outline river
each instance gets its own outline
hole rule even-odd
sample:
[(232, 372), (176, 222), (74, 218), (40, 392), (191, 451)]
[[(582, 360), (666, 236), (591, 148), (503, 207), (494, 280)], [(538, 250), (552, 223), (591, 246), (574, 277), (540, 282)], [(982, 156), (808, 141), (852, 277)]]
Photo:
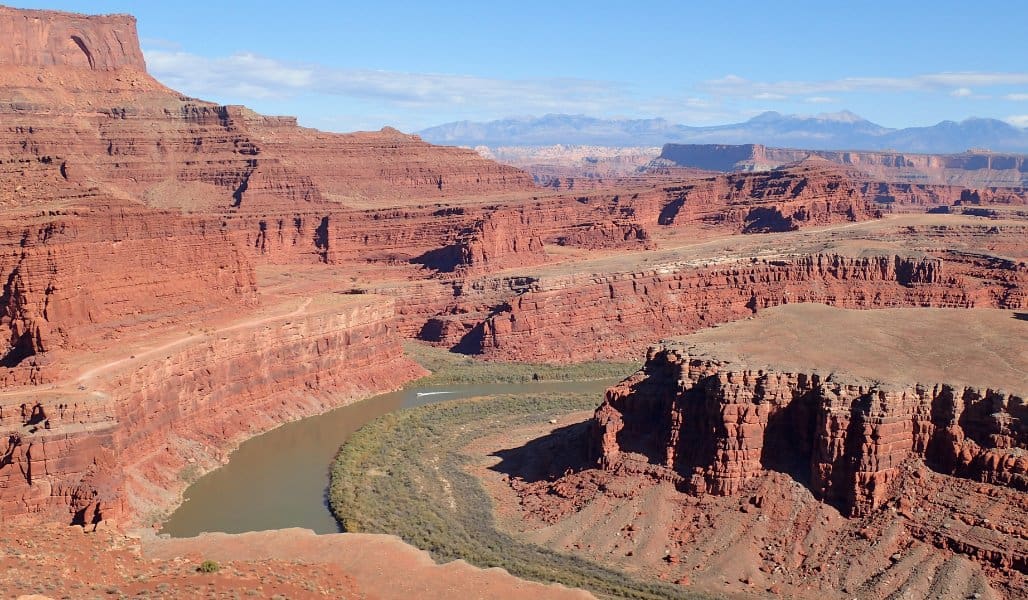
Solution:
[(289, 423), (246, 441), (231, 455), (228, 463), (200, 478), (185, 491), (183, 504), (165, 522), (161, 531), (174, 537), (191, 537), (205, 531), (235, 533), (292, 527), (309, 528), (318, 533), (337, 533), (339, 529), (328, 508), (325, 497), (330, 465), (338, 449), (358, 428), (377, 417), (396, 410), (441, 401), (496, 394), (553, 393), (584, 392), (596, 394), (597, 406), (601, 401), (604, 390), (618, 381), (610, 379), (590, 382), (533, 382), (521, 384), (455, 385), (419, 387), (380, 395), (312, 417)]

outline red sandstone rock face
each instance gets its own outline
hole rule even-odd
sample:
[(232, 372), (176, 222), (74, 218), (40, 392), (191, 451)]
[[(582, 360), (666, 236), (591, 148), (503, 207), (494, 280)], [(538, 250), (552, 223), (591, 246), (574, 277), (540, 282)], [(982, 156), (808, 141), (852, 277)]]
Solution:
[[(466, 159), (525, 183), (524, 173), (483, 161), (468, 151), (436, 149), (413, 138), (389, 131), (351, 136), (320, 135), (296, 128), (295, 120), (261, 117), (241, 108), (218, 107), (181, 98), (146, 76), (131, 17), (100, 18), (0, 9), (0, 31), (16, 41), (0, 61), (8, 103), (0, 103), (4, 126), (0, 134), (0, 275), (4, 284), (0, 301), (0, 377), (6, 387), (0, 403), (0, 509), (5, 517), (31, 511), (64, 520), (93, 521), (121, 513), (131, 521), (173, 503), (183, 483), (177, 475), (189, 457), (207, 469), (242, 439), (286, 421), (399, 385), (422, 372), (403, 356), (395, 331), (392, 300), (370, 296), (346, 302), (309, 299), (303, 310), (276, 316), (274, 305), (260, 311), (252, 261), (275, 242), (290, 249), (290, 260), (328, 260), (331, 252), (323, 210), (311, 206), (338, 206), (335, 183), (320, 186), (311, 175), (325, 166), (309, 162), (296, 166), (279, 156), (263, 156), (264, 136), (288, 140), (286, 153), (319, 138), (329, 170), (347, 177), (342, 165), (379, 165), (372, 189), (350, 180), (346, 189), (389, 196), (401, 188), (440, 188), (413, 164), (434, 165), (456, 191), (477, 176), (490, 186), (487, 172), (456, 178)], [(285, 207), (292, 235), (271, 229), (271, 215)], [(250, 223), (263, 238), (246, 239)], [(232, 222), (227, 215), (249, 215)]]
[(145, 70), (145, 65), (137, 37), (135, 19), (128, 15), (88, 16), (50, 11), (31, 11), (0, 7), (0, 39), (5, 40), (0, 52), (0, 65), (6, 64), (24, 66), (68, 66), (101, 71), (124, 69)]
[[(710, 357), (691, 357), (685, 347), (671, 346), (651, 349), (643, 370), (609, 390), (592, 423), (594, 450), (605, 469), (647, 470), (656, 464), (668, 471), (664, 476), (691, 493), (734, 495), (750, 480), (763, 476), (770, 470), (788, 472), (805, 481), (816, 496), (852, 516), (868, 516), (895, 499), (909, 459), (919, 458), (938, 473), (1020, 491), (1028, 491), (1028, 461), (1023, 454), (1028, 441), (1020, 422), (1025, 418), (1025, 397), (1007, 392), (938, 383), (887, 386), (847, 380), (845, 376), (744, 369)], [(1028, 571), (1028, 555), (1022, 545), (1003, 543), (1004, 535), (1019, 534), (992, 527), (994, 535), (950, 538), (944, 529), (929, 526), (918, 530), (922, 538), (1006, 568)]]
[(460, 232), (453, 244), (428, 252), (413, 260), (437, 271), (457, 272), (463, 277), (495, 270), (535, 265), (547, 261), (543, 243), (523, 211), (501, 210), (488, 213), (482, 218)]
[[(0, 201), (8, 218), (0, 219), (0, 275), (6, 283), (0, 305), (0, 376), (6, 385), (62, 384), (46, 402), (37, 402), (38, 388), (26, 388), (0, 403), (9, 460), (0, 469), (10, 491), (0, 495), (5, 511), (67, 510), (86, 520), (124, 508), (137, 517), (146, 505), (167, 505), (149, 485), (175, 485), (177, 469), (190, 451), (208, 459), (234, 444), (259, 414), (254, 431), (331, 406), (330, 393), (342, 390), (352, 396), (400, 385), (415, 369), (400, 357), (394, 334), (416, 335), (504, 358), (588, 359), (601, 338), (600, 355), (623, 353), (660, 335), (744, 316), (763, 306), (804, 299), (863, 306), (923, 303), (952, 306), (1024, 304), (1023, 273), (974, 257), (967, 273), (941, 275), (932, 265), (901, 267), (890, 258), (865, 263), (752, 266), (735, 269), (568, 278), (562, 291), (511, 272), (489, 282), (477, 278), (497, 270), (528, 267), (550, 260), (544, 246), (602, 249), (646, 249), (656, 229), (701, 224), (728, 233), (769, 231), (873, 218), (878, 190), (816, 164), (769, 174), (720, 177), (668, 188), (650, 184), (618, 193), (542, 194), (524, 172), (482, 159), (469, 150), (433, 146), (392, 129), (339, 136), (301, 128), (289, 117), (264, 117), (239, 106), (220, 106), (184, 98), (145, 75), (131, 18), (95, 18), (0, 9), (0, 31), (34, 49), (30, 56), (15, 49), (0, 61), (5, 102), (0, 102)], [(346, 328), (326, 317), (309, 317), (303, 336), (287, 330), (281, 337), (242, 333), (155, 357), (122, 359), (159, 376), (117, 374), (116, 378), (86, 391), (61, 378), (85, 352), (114, 352), (125, 340), (205, 323), (209, 315), (252, 311), (257, 302), (253, 264), (328, 263), (403, 267), (403, 277), (427, 277), (410, 263), (432, 266), (434, 279), (385, 291), (402, 297), (395, 323), (387, 300), (378, 299), (378, 316)], [(284, 391), (298, 385), (318, 393), (301, 399)], [(260, 375), (252, 387), (239, 377), (250, 371)]]
[(980, 205), (1022, 206), (1028, 203), (1028, 188), (1020, 187), (984, 187), (972, 189), (962, 188), (958, 186), (921, 184), (870, 182), (865, 182), (860, 188), (863, 195), (875, 201), (885, 208), (895, 205), (902, 207), (927, 207), (950, 206), (954, 212), (958, 212), (960, 206), (969, 207)]
[[(260, 116), (242, 107), (224, 107), (184, 100), (170, 90), (163, 94), (139, 95), (120, 100), (121, 106), (105, 109), (85, 118), (41, 101), (5, 111), (5, 123), (16, 127), (6, 145), (12, 154), (49, 155), (75, 168), (92, 172), (100, 179), (156, 206), (203, 212), (255, 214), (274, 212), (330, 211), (351, 206), (372, 206), (387, 199), (392, 203), (415, 196), (426, 200), (479, 193), (531, 189), (531, 180), (524, 172), (485, 160), (469, 150), (431, 146), (418, 138), (390, 130), (349, 134), (330, 134), (297, 127), (293, 118)], [(175, 188), (185, 186), (187, 194)]]
[(6, 224), (0, 230), (0, 276), (5, 282), (0, 302), (0, 362), (5, 368), (3, 379), (6, 385), (53, 379), (57, 372), (38, 373), (39, 364), (34, 362), (39, 355), (61, 349), (90, 349), (106, 345), (101, 339), (114, 334), (193, 321), (213, 310), (230, 306), (243, 307), (256, 305), (257, 295), (253, 268), (233, 238), (223, 231), (208, 229), (205, 223), (117, 202), (104, 206), (95, 198), (91, 207), (55, 211), (54, 215), (21, 219), (21, 224)]
[(511, 360), (582, 361), (596, 358), (623, 356), (642, 349), (665, 336), (681, 334), (746, 317), (762, 309), (787, 303), (814, 302), (849, 308), (878, 308), (904, 306), (1023, 308), (1028, 287), (1028, 267), (1021, 263), (985, 256), (950, 253), (941, 258), (914, 259), (899, 257), (852, 258), (836, 255), (820, 255), (758, 263), (751, 262), (711, 268), (666, 268), (661, 270), (587, 277), (579, 276), (524, 292), (483, 322), (479, 337), (465, 341), (486, 356)]
[(349, 297), (307, 300), (288, 313), (246, 319), (209, 332), (171, 340), (159, 346), (90, 370), (68, 389), (41, 398), (31, 387), (6, 396), (0, 404), (0, 423), (6, 433), (0, 468), (0, 505), (5, 515), (36, 511), (87, 523), (114, 516), (137, 523), (153, 510), (171, 505), (185, 483), (178, 475), (188, 460), (201, 466), (216, 464), (240, 441), (283, 422), (324, 411), (357, 398), (390, 389), (424, 372), (405, 357), (392, 327), (392, 302), (370, 297)]
[(763, 173), (726, 175), (707, 179), (679, 188), (677, 198), (661, 209), (659, 223), (666, 225), (694, 221), (730, 225), (745, 233), (787, 231), (810, 225), (825, 225), (840, 221), (857, 221), (880, 216), (880, 211), (869, 197), (858, 189), (855, 181), (844, 172), (832, 167), (802, 165), (791, 169)]

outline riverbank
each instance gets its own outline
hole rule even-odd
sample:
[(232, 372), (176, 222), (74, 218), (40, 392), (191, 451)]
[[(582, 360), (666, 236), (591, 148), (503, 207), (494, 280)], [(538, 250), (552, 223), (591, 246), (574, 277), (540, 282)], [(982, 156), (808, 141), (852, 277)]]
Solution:
[[(330, 466), (339, 448), (353, 432), (378, 417), (400, 409), (453, 399), (502, 394), (554, 394), (581, 393), (588, 396), (593, 407), (601, 402), (605, 389), (637, 369), (638, 365), (626, 363), (588, 363), (564, 366), (492, 363), (415, 343), (406, 343), (407, 355), (432, 373), (397, 391), (372, 397), (317, 415), (282, 425), (242, 443), (223, 464), (191, 482), (174, 511), (164, 518), (161, 531), (175, 537), (187, 537), (210, 531), (233, 533), (289, 528), (305, 528), (320, 534), (337, 533), (339, 529), (325, 502)], [(246, 502), (225, 503), (224, 498), (247, 498)]]
[(603, 596), (634, 598), (703, 598), (670, 583), (634, 581), (622, 573), (573, 556), (562, 554), (514, 538), (496, 528), (492, 503), (476, 478), (467, 471), (469, 458), (460, 451), (477, 438), (533, 423), (559, 422), (569, 413), (596, 408), (597, 398), (592, 394), (527, 395), (517, 396), (504, 395), (435, 404), (383, 415), (354, 434), (339, 452), (332, 467), (329, 503), (336, 517), (347, 531), (395, 534), (412, 545), (428, 551), (437, 562), (462, 559), (480, 567), (500, 567), (519, 577), (587, 589)]
[(404, 342), (404, 349), (407, 355), (432, 374), (407, 383), (405, 388), (451, 384), (514, 383), (572, 381), (591, 381), (607, 379), (623, 379), (641, 368), (641, 362), (594, 361), (572, 364), (559, 364), (488, 361), (415, 342)]

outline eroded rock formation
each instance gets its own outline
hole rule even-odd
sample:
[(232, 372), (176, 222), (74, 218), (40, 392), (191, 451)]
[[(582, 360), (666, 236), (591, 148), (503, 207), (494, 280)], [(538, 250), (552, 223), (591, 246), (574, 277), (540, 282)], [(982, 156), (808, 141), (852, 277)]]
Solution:
[[(951, 311), (907, 316), (904, 311), (887, 311), (861, 317), (859, 313), (814, 306), (778, 310), (773, 317), (732, 325), (716, 339), (707, 333), (650, 349), (644, 369), (610, 390), (591, 423), (593, 451), (605, 470), (650, 474), (674, 482), (683, 492), (733, 496), (773, 471), (789, 474), (821, 499), (851, 518), (872, 518), (891, 505), (909, 517), (913, 536), (1003, 568), (1028, 572), (1028, 551), (1020, 531), (1010, 525), (1026, 520), (1024, 502), (1012, 502), (1028, 490), (1028, 446), (1024, 358), (1019, 348), (1025, 326), (1011, 313), (984, 311), (968, 324)], [(993, 487), (992, 497), (1008, 504), (1010, 523), (986, 523), (984, 535), (963, 535), (937, 523), (927, 524), (917, 506), (926, 499), (955, 512), (967, 509), (958, 499), (941, 493), (948, 477)], [(948, 360), (961, 354), (962, 347), (937, 347), (960, 342), (977, 347), (986, 361), (1002, 361), (992, 370), (982, 370), (976, 364), (955, 366)], [(938, 474), (919, 500), (917, 486), (927, 484), (926, 476), (909, 477), (920, 463)], [(853, 327), (837, 333), (839, 348), (825, 348), (833, 343), (822, 329), (827, 323)], [(895, 356), (876, 356), (882, 343), (903, 353)], [(947, 380), (916, 380), (925, 376)]]
[(258, 302), (254, 269), (232, 235), (196, 220), (148, 210), (139, 206), (94, 198), (88, 206), (51, 211), (0, 225), (0, 273), (4, 278), (3, 294), (0, 298), (0, 359), (4, 384), (50, 381), (60, 374), (55, 365), (40, 373), (42, 365), (34, 360), (44, 353), (59, 350), (88, 350), (103, 347), (110, 336), (194, 321), (218, 309), (253, 306)]
[(0, 420), (7, 438), (0, 467), (0, 506), (6, 516), (27, 512), (45, 512), (54, 516), (70, 509), (75, 521), (90, 523), (113, 516), (135, 522), (174, 502), (184, 482), (178, 474), (187, 464), (216, 465), (239, 441), (286, 421), (320, 412), (375, 392), (387, 390), (424, 372), (406, 358), (392, 328), (393, 302), (382, 298), (332, 295), (299, 302), (288, 312), (255, 315), (216, 329), (171, 338), (139, 349), (137, 354), (108, 362), (79, 375), (70, 386), (42, 394), (28, 387), (6, 395), (0, 405)]
[(857, 190), (856, 182), (843, 171), (821, 165), (801, 165), (794, 168), (763, 173), (735, 174), (705, 179), (681, 188), (677, 198), (662, 208), (659, 220), (660, 224), (671, 225), (681, 220), (690, 221), (700, 220), (716, 224), (730, 224), (745, 233), (755, 233), (792, 230), (811, 225), (825, 225), (840, 221), (857, 221), (880, 216), (880, 211), (871, 198)]
[(664, 347), (647, 355), (646, 376), (637, 375), (611, 390), (595, 415), (601, 461), (609, 469), (618, 463), (623, 452), (637, 452), (681, 475), (683, 487), (694, 493), (737, 494), (746, 480), (763, 475), (767, 469), (785, 470), (808, 482), (816, 496), (855, 516), (870, 514), (892, 498), (891, 482), (897, 477), (900, 465), (913, 455), (924, 460), (937, 472), (1028, 491), (1028, 462), (1022, 454), (1027, 443), (1020, 420), (1026, 413), (1025, 398), (1002, 391), (937, 383), (893, 388), (819, 374), (737, 369), (715, 359), (690, 357), (686, 348)]
[[(750, 316), (770, 307), (797, 302), (815, 302), (849, 308), (882, 308), (904, 306), (1023, 308), (1028, 287), (1028, 265), (987, 256), (951, 253), (938, 257), (812, 255), (767, 261), (747, 261), (712, 267), (670, 266), (648, 271), (587, 277), (573, 276), (526, 291), (488, 317), (468, 341), (485, 355), (508, 359), (574, 361), (626, 355), (630, 351), (639, 351), (663, 336), (681, 334)], [(600, 345), (586, 340), (604, 340)]]
[(39, 66), (67, 66), (100, 71), (111, 71), (122, 69), (146, 70), (137, 35), (135, 19), (128, 15), (89, 16), (49, 11), (28, 11), (0, 6), (0, 38), (5, 40), (0, 52), (0, 65)]

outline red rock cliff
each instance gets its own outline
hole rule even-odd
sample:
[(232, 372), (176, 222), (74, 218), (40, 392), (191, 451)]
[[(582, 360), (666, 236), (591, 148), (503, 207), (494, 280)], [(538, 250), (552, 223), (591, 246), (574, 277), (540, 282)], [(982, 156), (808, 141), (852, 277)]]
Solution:
[[(643, 474), (674, 482), (680, 490), (691, 494), (725, 496), (750, 493), (782, 472), (809, 489), (813, 496), (864, 524), (883, 517), (906, 528), (917, 538), (1004, 569), (1028, 570), (1028, 548), (1023, 537), (1028, 479), (1025, 358), (1019, 348), (1025, 326), (1012, 312), (911, 310), (872, 312), (794, 306), (766, 317), (668, 342), (650, 350), (643, 370), (610, 389), (591, 422), (592, 452), (602, 468), (615, 475)], [(963, 516), (982, 514), (982, 497), (996, 503), (998, 520)], [(967, 356), (967, 346), (975, 346), (976, 356)]]
[(1026, 399), (1010, 392), (941, 383), (919, 383), (906, 386), (883, 386), (843, 376), (740, 368), (716, 359), (689, 356), (688, 349), (667, 345), (650, 351), (643, 371), (610, 390), (595, 416), (596, 448), (604, 465), (612, 468), (626, 451), (645, 455), (682, 476), (684, 485), (693, 492), (729, 495), (737, 492), (746, 480), (763, 474), (768, 468), (792, 470), (809, 483), (816, 495), (854, 515), (868, 514), (890, 499), (889, 485), (902, 462), (913, 455), (924, 459), (938, 472), (1028, 491), (1028, 462), (1017, 449), (1028, 445), (1020, 424)]
[(318, 413), (375, 393), (389, 390), (424, 372), (404, 355), (392, 325), (393, 306), (390, 300), (368, 296), (339, 296), (334, 294), (293, 303), (292, 310), (253, 314), (218, 328), (179, 337), (156, 334), (152, 344), (79, 374), (71, 385), (58, 387), (43, 395), (32, 387), (10, 389), (0, 403), (0, 509), (4, 516), (38, 512), (57, 519), (86, 523), (111, 517), (145, 525), (161, 510), (173, 505), (186, 483), (179, 474), (188, 463), (205, 470), (217, 464), (242, 440), (290, 420)]
[(466, 342), (486, 356), (509, 360), (577, 361), (626, 355), (641, 350), (665, 336), (683, 334), (716, 324), (737, 320), (773, 306), (799, 302), (815, 302), (850, 308), (881, 308), (897, 306), (978, 307), (1021, 308), (1028, 288), (1028, 268), (1022, 264), (983, 256), (948, 254), (944, 258), (884, 256), (859, 258), (836, 255), (816, 255), (766, 262), (746, 262), (710, 268), (669, 267), (643, 272), (571, 277), (528, 289), (484, 320), (481, 330), (475, 330)]
[(4, 40), (0, 48), (0, 65), (35, 66), (66, 66), (101, 71), (112, 71), (123, 69), (145, 71), (145, 63), (139, 46), (135, 19), (128, 15), (88, 16), (70, 13), (14, 9), (0, 6), (0, 39)]

